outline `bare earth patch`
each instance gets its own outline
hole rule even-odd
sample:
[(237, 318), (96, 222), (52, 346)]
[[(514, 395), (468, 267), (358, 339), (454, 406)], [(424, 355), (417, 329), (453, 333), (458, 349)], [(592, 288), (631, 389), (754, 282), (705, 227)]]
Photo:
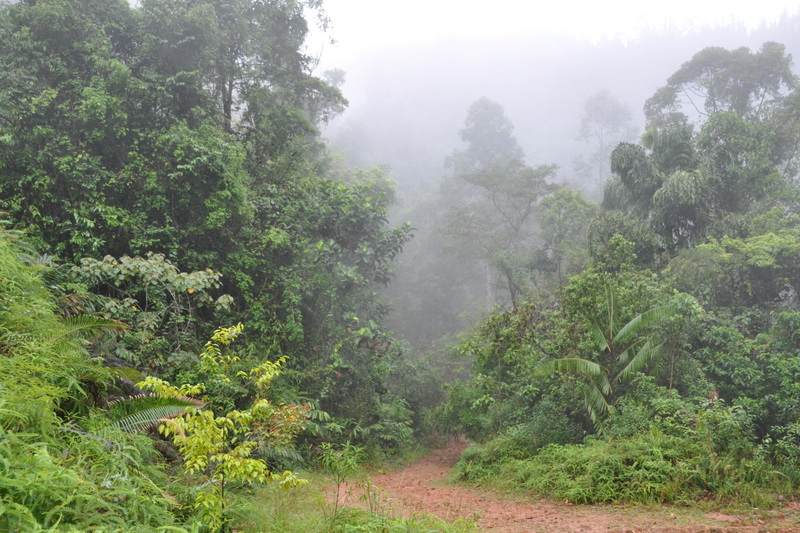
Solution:
[[(432, 513), (447, 521), (462, 519), (475, 520), (481, 531), (511, 533), (531, 532), (548, 533), (650, 533), (800, 533), (800, 507), (794, 504), (777, 511), (752, 516), (725, 514), (718, 512), (703, 513), (669, 506), (638, 507), (634, 506), (598, 506), (555, 503), (542, 500), (517, 498), (479, 489), (447, 484), (446, 477), (466, 446), (466, 441), (459, 441), (398, 470), (373, 476), (371, 481), (378, 491), (381, 508), (393, 516), (408, 517), (418, 513)], [(347, 505), (366, 506), (361, 497), (364, 491), (355, 486), (350, 488)]]

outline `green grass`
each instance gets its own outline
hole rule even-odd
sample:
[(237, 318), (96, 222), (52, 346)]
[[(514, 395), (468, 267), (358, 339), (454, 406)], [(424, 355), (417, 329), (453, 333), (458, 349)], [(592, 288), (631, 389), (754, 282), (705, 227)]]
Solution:
[(772, 508), (777, 504), (776, 497), (791, 497), (794, 489), (784, 476), (757, 457), (743, 457), (730, 453), (710, 453), (706, 446), (690, 438), (666, 435), (653, 431), (630, 438), (589, 439), (582, 445), (548, 445), (535, 455), (521, 459), (500, 454), (492, 445), (470, 447), (463, 455), (456, 468), (456, 479), (493, 487), (504, 491), (529, 493), (559, 501), (588, 504), (609, 503), (625, 503), (694, 505), (698, 502), (712, 502), (716, 505), (741, 506), (752, 508)]
[(367, 533), (431, 533), (435, 532), (454, 533), (478, 532), (475, 522), (463, 520), (447, 522), (431, 514), (419, 514), (409, 518), (397, 518), (392, 515), (391, 509), (381, 503), (379, 495), (374, 491), (372, 501), (365, 502), (372, 510), (345, 506), (334, 521), (330, 504), (325, 499), (323, 490), (331, 482), (321, 475), (312, 473), (301, 476), (310, 481), (301, 487), (287, 491), (274, 486), (261, 487), (251, 495), (237, 525), (243, 531), (265, 533)]

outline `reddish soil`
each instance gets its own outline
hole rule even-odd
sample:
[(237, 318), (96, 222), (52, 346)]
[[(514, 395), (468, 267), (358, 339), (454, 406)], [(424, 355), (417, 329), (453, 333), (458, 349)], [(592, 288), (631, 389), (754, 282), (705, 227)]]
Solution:
[[(432, 513), (449, 522), (461, 519), (475, 520), (481, 531), (511, 533), (531, 532), (586, 533), (767, 533), (800, 533), (800, 505), (792, 504), (778, 511), (760, 512), (749, 515), (737, 515), (714, 512), (703, 513), (695, 510), (665, 506), (640, 507), (632, 506), (597, 506), (556, 503), (538, 499), (513, 497), (479, 489), (449, 484), (446, 478), (466, 445), (466, 441), (460, 441), (395, 471), (373, 475), (372, 482), (377, 502), (381, 510), (393, 516), (408, 517), (418, 513)], [(365, 507), (363, 489), (356, 485), (350, 488), (345, 504)]]

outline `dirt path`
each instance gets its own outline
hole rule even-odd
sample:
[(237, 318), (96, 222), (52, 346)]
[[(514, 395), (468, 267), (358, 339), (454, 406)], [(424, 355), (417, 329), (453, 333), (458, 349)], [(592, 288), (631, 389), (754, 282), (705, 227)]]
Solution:
[[(381, 507), (395, 516), (408, 516), (421, 512), (432, 513), (450, 522), (462, 518), (476, 520), (481, 531), (511, 533), (531, 532), (586, 533), (767, 533), (800, 533), (800, 505), (793, 505), (781, 510), (757, 516), (736, 516), (719, 513), (706, 513), (665, 506), (645, 509), (631, 506), (598, 506), (559, 504), (539, 500), (514, 498), (482, 490), (446, 484), (446, 477), (467, 443), (462, 440), (395, 471), (372, 476), (372, 484), (379, 489)], [(358, 497), (364, 492), (353, 486), (348, 504), (363, 506)]]

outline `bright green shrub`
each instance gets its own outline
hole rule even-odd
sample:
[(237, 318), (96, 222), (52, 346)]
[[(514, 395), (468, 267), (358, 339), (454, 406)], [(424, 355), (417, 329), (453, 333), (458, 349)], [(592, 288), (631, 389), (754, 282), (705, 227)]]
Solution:
[(775, 502), (770, 494), (787, 491), (785, 476), (771, 469), (758, 455), (746, 457), (739, 455), (737, 450), (714, 450), (713, 445), (714, 437), (702, 426), (695, 430), (689, 430), (682, 436), (665, 434), (656, 428), (629, 438), (590, 438), (582, 445), (547, 445), (535, 456), (524, 459), (505, 458), (498, 460), (497, 448), (490, 445), (470, 447), (463, 455), (457, 466), (457, 474), (460, 479), (471, 481), (491, 481), (508, 489), (531, 492), (557, 500), (567, 500), (577, 503), (625, 502), (650, 503), (687, 503), (701, 497), (762, 507)]
[(24, 260), (23, 249), (17, 235), (0, 231), (0, 499), (0, 531), (35, 531), (42, 528), (57, 531), (121, 530), (132, 531), (166, 527), (176, 523), (174, 499), (161, 487), (168, 486), (164, 477), (153, 465), (151, 440), (109, 430), (101, 436), (99, 419), (84, 417), (92, 402), (90, 391), (100, 389), (110, 376), (107, 370), (87, 355), (83, 333), (97, 331), (105, 322), (91, 317), (79, 317), (63, 320), (56, 315), (53, 302), (39, 275), (40, 267)]

